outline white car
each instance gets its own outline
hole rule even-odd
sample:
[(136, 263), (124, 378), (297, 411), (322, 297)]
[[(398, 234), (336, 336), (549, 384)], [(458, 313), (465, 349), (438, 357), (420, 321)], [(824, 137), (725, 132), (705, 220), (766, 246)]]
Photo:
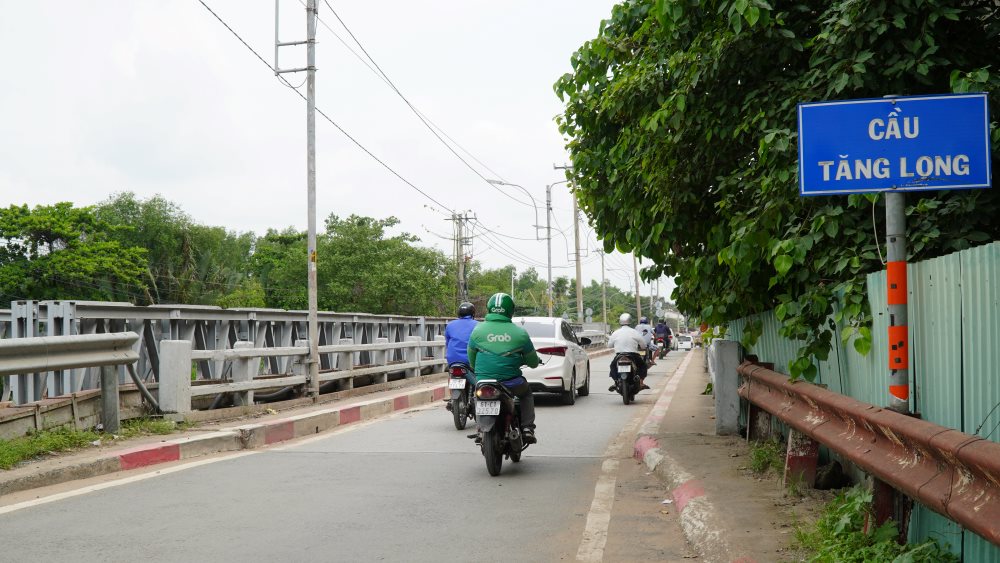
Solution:
[(692, 350), (693, 346), (693, 341), (692, 336), (683, 334), (676, 337), (677, 341), (678, 350)]
[(575, 403), (577, 396), (585, 396), (589, 395), (590, 379), (590, 367), (588, 354), (583, 347), (591, 343), (588, 338), (579, 338), (567, 322), (561, 318), (547, 317), (515, 317), (511, 322), (527, 331), (542, 363), (536, 368), (522, 367), (522, 372), (533, 392), (559, 393), (564, 404), (571, 405)]

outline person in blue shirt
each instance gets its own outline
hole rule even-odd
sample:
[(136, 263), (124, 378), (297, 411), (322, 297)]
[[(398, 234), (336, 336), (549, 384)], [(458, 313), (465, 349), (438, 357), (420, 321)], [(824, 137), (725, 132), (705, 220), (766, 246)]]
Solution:
[(448, 323), (445, 331), (446, 359), (449, 365), (459, 363), (469, 366), (466, 376), (470, 386), (475, 386), (475, 377), (469, 364), (468, 347), (470, 336), (478, 321), (474, 320), (475, 310), (473, 303), (464, 302), (459, 306), (458, 318)]

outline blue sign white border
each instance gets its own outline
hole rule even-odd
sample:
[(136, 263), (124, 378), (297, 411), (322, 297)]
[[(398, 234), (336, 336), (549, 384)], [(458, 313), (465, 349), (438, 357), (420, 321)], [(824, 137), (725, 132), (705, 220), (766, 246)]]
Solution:
[[(797, 104), (798, 155), (798, 165), (799, 193), (800, 197), (835, 195), (847, 195), (859, 193), (878, 193), (896, 191), (922, 191), (945, 190), (974, 189), (987, 189), (992, 187), (992, 171), (990, 127), (990, 115), (988, 101), (988, 92), (976, 92), (974, 93), (961, 93), (903, 96), (891, 98), (863, 98), (847, 100), (811, 102), (801, 102)], [(882, 103), (893, 100), (904, 101), (918, 99), (928, 100), (941, 99), (954, 99), (957, 98), (981, 98), (984, 105), (985, 128), (986, 132), (985, 157), (987, 179), (989, 183), (985, 184), (966, 184), (922, 186), (911, 186), (896, 188), (853, 188), (849, 191), (845, 190), (813, 190), (808, 192), (804, 192), (804, 164), (802, 158), (804, 147), (804, 140), (802, 130), (802, 111), (804, 107), (847, 105), (859, 104)]]

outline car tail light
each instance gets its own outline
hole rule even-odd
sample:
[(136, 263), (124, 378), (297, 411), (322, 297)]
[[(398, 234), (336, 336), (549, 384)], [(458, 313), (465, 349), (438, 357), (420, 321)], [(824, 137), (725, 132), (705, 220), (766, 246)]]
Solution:
[(551, 347), (546, 347), (540, 348), (536, 350), (537, 353), (555, 356), (565, 356), (567, 348), (566, 346), (553, 346)]
[(499, 392), (495, 387), (489, 386), (483, 386), (476, 390), (476, 397), (482, 399), (494, 399), (499, 397)]

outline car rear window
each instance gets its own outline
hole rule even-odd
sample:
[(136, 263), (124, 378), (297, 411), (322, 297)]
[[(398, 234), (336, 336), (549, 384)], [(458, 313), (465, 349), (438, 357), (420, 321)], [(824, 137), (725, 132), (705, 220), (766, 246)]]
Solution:
[(525, 329), (528, 333), (530, 337), (543, 338), (553, 338), (555, 335), (555, 329), (554, 325), (550, 323), (525, 321), (515, 323), (519, 326)]
[(689, 336), (680, 335), (678, 338), (679, 341), (691, 341), (691, 337)]

